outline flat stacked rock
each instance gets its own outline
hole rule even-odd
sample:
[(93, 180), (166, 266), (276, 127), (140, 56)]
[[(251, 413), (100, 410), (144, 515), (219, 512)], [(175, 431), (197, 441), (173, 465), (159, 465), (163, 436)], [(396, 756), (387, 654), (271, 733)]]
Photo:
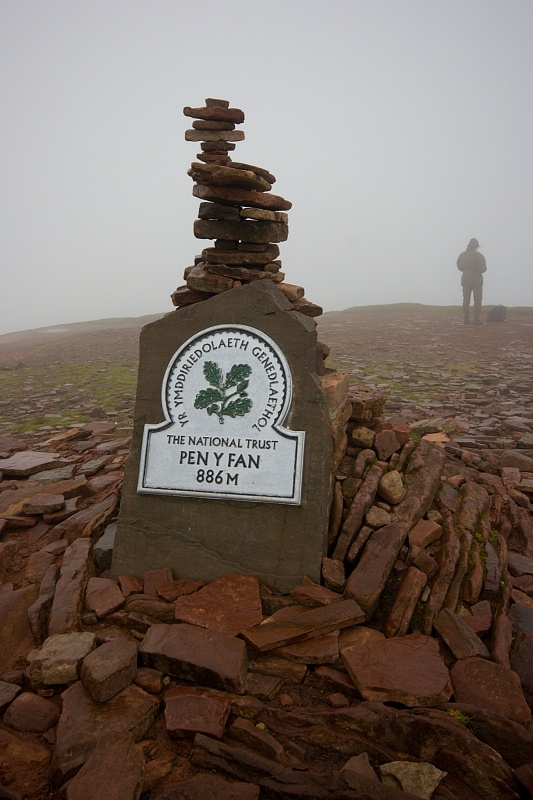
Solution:
[(195, 259), (194, 265), (185, 269), (184, 277), (186, 284), (177, 288), (171, 296), (173, 304), (178, 307), (186, 306), (208, 299), (214, 295), (256, 280), (267, 280), (275, 282), (297, 311), (311, 317), (322, 315), (322, 308), (304, 299), (304, 288), (285, 283), (285, 274), (281, 270), (279, 244), (288, 238), (288, 212), (292, 202), (270, 192), (276, 178), (267, 169), (231, 160), (229, 153), (235, 149), (235, 142), (244, 140), (244, 131), (236, 130), (236, 126), (244, 121), (244, 113), (240, 109), (230, 108), (227, 100), (207, 98), (204, 107), (196, 108), (184, 107), (184, 115), (194, 118), (191, 129), (185, 132), (185, 140), (200, 143), (201, 152), (197, 154), (198, 161), (191, 164), (188, 174), (194, 181), (193, 195), (201, 200), (198, 217), (194, 224), (195, 238), (214, 240), (214, 246), (205, 248)]

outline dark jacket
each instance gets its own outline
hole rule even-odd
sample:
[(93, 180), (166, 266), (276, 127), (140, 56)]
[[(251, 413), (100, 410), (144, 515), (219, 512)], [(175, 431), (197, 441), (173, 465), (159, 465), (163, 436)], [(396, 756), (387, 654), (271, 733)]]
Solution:
[(470, 248), (460, 254), (457, 260), (457, 267), (462, 273), (461, 285), (470, 288), (478, 287), (483, 285), (483, 274), (486, 270), (486, 261), (484, 256), (476, 250)]

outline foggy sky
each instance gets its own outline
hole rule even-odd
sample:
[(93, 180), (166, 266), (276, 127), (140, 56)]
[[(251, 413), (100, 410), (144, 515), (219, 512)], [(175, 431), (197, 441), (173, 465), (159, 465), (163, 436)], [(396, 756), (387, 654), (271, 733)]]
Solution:
[(532, 252), (533, 48), (533, 3), (529, 0), (275, 0), (264, 3), (215, 0), (0, 0), (0, 98), (2, 141), (0, 152), (0, 333), (105, 317), (136, 316), (172, 310), (169, 294), (183, 282), (183, 270), (208, 243), (195, 239), (191, 230), (199, 207), (186, 172), (200, 147), (183, 139), (191, 121), (182, 115), (183, 106), (202, 106), (206, 97), (224, 98), (245, 111), (245, 141), (237, 144), (233, 159), (267, 168), (278, 178), (273, 191), (292, 201), (289, 240), (280, 247), (286, 281), (304, 286), (307, 298), (329, 310), (359, 305), (405, 302), (458, 306), (462, 299), (456, 257), (475, 236), (487, 261), (484, 302), (533, 306)]

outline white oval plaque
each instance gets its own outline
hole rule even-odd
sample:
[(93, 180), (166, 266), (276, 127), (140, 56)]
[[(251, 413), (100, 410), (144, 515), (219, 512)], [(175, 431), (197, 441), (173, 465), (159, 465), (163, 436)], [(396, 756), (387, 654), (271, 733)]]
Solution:
[(144, 425), (138, 487), (138, 493), (178, 495), (300, 505), (305, 433), (283, 428), (292, 400), (293, 380), (287, 360), (275, 342), (262, 332), (244, 325), (218, 325), (205, 330), (186, 341), (176, 352), (169, 363), (162, 385), (162, 404), (166, 419), (163, 423)]

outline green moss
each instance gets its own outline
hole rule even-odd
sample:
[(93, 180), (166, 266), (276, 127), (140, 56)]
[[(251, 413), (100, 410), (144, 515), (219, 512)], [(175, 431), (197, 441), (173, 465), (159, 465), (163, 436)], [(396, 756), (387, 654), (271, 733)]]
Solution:
[(466, 727), (470, 727), (471, 717), (469, 717), (458, 709), (449, 708), (446, 711), (451, 717), (459, 722)]

